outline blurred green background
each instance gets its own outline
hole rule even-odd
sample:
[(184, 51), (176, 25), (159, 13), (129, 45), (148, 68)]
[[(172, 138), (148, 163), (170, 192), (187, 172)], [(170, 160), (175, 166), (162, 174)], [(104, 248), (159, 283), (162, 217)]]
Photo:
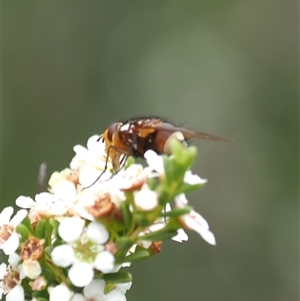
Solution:
[(13, 203), (19, 195), (34, 196), (37, 190), (37, 171), (41, 162), (47, 162), (49, 174), (67, 167), (74, 154), (72, 148), (76, 144), (84, 144), (93, 133), (102, 133), (112, 122), (135, 115), (153, 114), (167, 117), (192, 129), (234, 139), (236, 143), (194, 142), (198, 147), (199, 153), (194, 171), (209, 181), (205, 188), (189, 196), (190, 202), (208, 221), (217, 239), (217, 247), (211, 247), (194, 233), (189, 233), (189, 242), (182, 244), (171, 242), (164, 244), (162, 253), (152, 259), (132, 265), (134, 281), (127, 300), (223, 300), (263, 301), (298, 300), (299, 281), (298, 165), (298, 112), (299, 83), (298, 70), (298, 2), (285, 0), (223, 1), (160, 1), (2, 1), (2, 115), (1, 208)]

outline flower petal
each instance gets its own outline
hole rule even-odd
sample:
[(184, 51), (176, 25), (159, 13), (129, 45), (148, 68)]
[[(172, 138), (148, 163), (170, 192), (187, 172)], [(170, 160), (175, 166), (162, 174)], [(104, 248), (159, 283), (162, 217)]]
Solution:
[(195, 231), (199, 234), (200, 234), (203, 239), (208, 243), (212, 245), (216, 245), (216, 242), (214, 234), (210, 231), (206, 229), (202, 228), (201, 228), (197, 231)]
[(212, 245), (216, 244), (215, 238), (213, 234), (209, 229), (208, 223), (206, 221), (200, 214), (192, 210), (190, 213), (182, 216), (179, 219), (183, 225), (187, 228), (196, 232), (207, 242)]
[(146, 160), (150, 168), (156, 171), (160, 174), (163, 174), (164, 172), (164, 167), (163, 160), (162, 156), (157, 155), (153, 150), (149, 150), (145, 152), (144, 157)]
[(101, 139), (99, 142), (99, 135), (95, 135), (91, 137), (90, 137), (87, 142), (87, 147), (89, 151), (94, 152), (100, 154), (104, 152), (105, 150), (105, 143), (101, 142)]
[(60, 267), (64, 267), (64, 268), (69, 266), (74, 262), (75, 258), (74, 252), (72, 247), (68, 245), (64, 244), (66, 245), (61, 245), (54, 248), (51, 254), (51, 257), (54, 264)]
[(8, 224), (9, 224), (9, 222), (14, 210), (12, 206), (11, 206), (4, 208), (0, 214), (0, 226), (2, 226)]
[(131, 288), (132, 284), (132, 282), (127, 282), (125, 283), (120, 283), (116, 284), (116, 288), (122, 292), (124, 294)]
[(15, 252), (17, 249), (19, 245), (19, 235), (15, 232), (13, 232), (9, 238), (7, 240), (2, 246), (3, 252), (7, 255), (9, 255)]
[(105, 286), (106, 284), (104, 280), (97, 279), (93, 279), (83, 290), (85, 298), (89, 300), (91, 299), (102, 300), (100, 299), (104, 297), (104, 292)]
[(134, 192), (134, 200), (135, 204), (140, 210), (144, 210), (147, 211), (155, 209), (158, 205), (158, 200), (157, 193), (148, 189), (142, 189), (142, 190)]
[(177, 235), (174, 236), (173, 235), (172, 240), (179, 242), (187, 241), (188, 240), (188, 236), (183, 229), (178, 229), (177, 231)]
[(86, 301), (86, 299), (83, 295), (79, 293), (75, 293), (70, 300), (71, 301)]
[(114, 267), (115, 258), (114, 257), (111, 253), (107, 251), (104, 251), (97, 255), (95, 262), (95, 267), (103, 273), (108, 273), (112, 271)]
[(117, 290), (114, 290), (110, 292), (106, 295), (105, 301), (125, 301), (127, 300), (125, 296), (121, 291)]
[(83, 230), (84, 225), (85, 221), (79, 217), (75, 216), (73, 217), (67, 217), (62, 220), (58, 228), (58, 232), (61, 238), (66, 242), (70, 242), (74, 241), (79, 238)]
[(73, 182), (66, 180), (62, 180), (53, 187), (52, 188), (53, 193), (61, 199), (65, 201), (74, 201), (75, 199), (76, 192), (76, 188)]
[(69, 301), (72, 295), (72, 293), (65, 284), (60, 284), (50, 290), (50, 301)]
[(22, 222), (27, 215), (28, 214), (27, 210), (23, 209), (22, 209), (18, 211), (15, 216), (11, 219), (10, 224), (15, 228)]
[(73, 284), (74, 285), (78, 287), (83, 287), (89, 284), (93, 278), (94, 274), (94, 272), (90, 264), (83, 262), (78, 262), (80, 263), (75, 263), (70, 269), (68, 273), (69, 278), (70, 280)]
[(106, 243), (109, 238), (109, 233), (104, 225), (101, 224), (97, 222), (91, 222), (87, 227), (87, 231), (86, 233), (87, 237), (94, 241), (94, 242), (98, 244), (102, 244)]
[(200, 184), (204, 184), (208, 181), (205, 179), (203, 179), (198, 176), (199, 175), (191, 174), (193, 173), (189, 170), (185, 172), (184, 178), (184, 182), (191, 185)]
[(34, 260), (24, 260), (24, 261), (22, 265), (23, 271), (25, 275), (31, 279), (36, 279), (41, 273), (41, 267), (38, 261)]
[(21, 285), (17, 285), (8, 293), (6, 297), (6, 301), (24, 301), (24, 290), (22, 286)]
[(17, 263), (18, 264), (20, 260), (20, 256), (18, 254), (14, 253), (13, 253), (9, 255), (8, 262), (12, 267), (17, 267)]
[(35, 202), (32, 198), (23, 196), (19, 196), (16, 200), (15, 202), (18, 207), (26, 209), (32, 208), (36, 203)]

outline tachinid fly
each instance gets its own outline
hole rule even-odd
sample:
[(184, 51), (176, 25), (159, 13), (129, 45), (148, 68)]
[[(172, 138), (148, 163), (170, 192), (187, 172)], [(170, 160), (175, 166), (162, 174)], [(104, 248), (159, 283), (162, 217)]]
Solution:
[(102, 174), (106, 171), (108, 160), (111, 160), (115, 174), (123, 167), (128, 156), (139, 157), (143, 157), (147, 150), (152, 150), (159, 154), (170, 154), (170, 141), (175, 138), (183, 144), (186, 145), (187, 140), (194, 138), (203, 140), (218, 141), (225, 141), (230, 142), (231, 140), (204, 133), (194, 131), (184, 128), (176, 126), (160, 118), (154, 117), (147, 117), (143, 118), (136, 118), (121, 122), (112, 123), (102, 135), (97, 140), (102, 140), (105, 144), (105, 148), (107, 155), (106, 163), (104, 170), (96, 181), (100, 178)]

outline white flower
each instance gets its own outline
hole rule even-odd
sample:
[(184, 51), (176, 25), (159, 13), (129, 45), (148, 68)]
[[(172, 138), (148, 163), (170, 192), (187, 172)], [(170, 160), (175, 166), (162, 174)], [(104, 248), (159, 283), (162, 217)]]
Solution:
[(49, 296), (49, 301), (69, 301), (71, 298), (73, 294), (73, 292), (69, 290), (69, 289), (66, 285), (62, 284), (60, 284), (55, 287), (50, 287), (48, 288)]
[[(116, 206), (118, 208), (120, 207), (121, 203), (125, 201), (126, 199), (126, 197), (123, 191), (120, 190), (118, 186), (113, 179), (103, 183), (100, 183), (99, 186), (102, 184), (102, 187), (100, 191), (103, 193), (108, 193), (111, 199), (111, 200)], [(103, 185), (105, 183), (106, 184), (104, 188)]]
[(135, 190), (141, 187), (145, 182), (147, 178), (147, 172), (142, 168), (144, 167), (140, 164), (131, 164), (126, 170), (124, 169), (120, 170), (111, 180), (115, 183), (116, 187), (120, 190)]
[(92, 186), (91, 188), (82, 190), (78, 192), (77, 197), (77, 202), (78, 203), (74, 204), (73, 211), (81, 217), (87, 220), (92, 221), (95, 219), (87, 210), (88, 207), (93, 206), (96, 201), (97, 201), (98, 197), (97, 193), (92, 189), (91, 190)]
[[(82, 248), (82, 244), (87, 243), (86, 239), (80, 236), (84, 233), (84, 225), (85, 221), (79, 217), (75, 216), (73, 217), (67, 217), (62, 220), (58, 228), (58, 231), (61, 238), (69, 244), (60, 245), (54, 248), (51, 254), (51, 257), (55, 265), (62, 267), (67, 267), (72, 265), (68, 273), (70, 280), (75, 286), (82, 287), (86, 285), (93, 279), (94, 273), (92, 264), (88, 262), (81, 261), (85, 256), (81, 253), (85, 251), (89, 253), (89, 249), (81, 251), (86, 248)], [(94, 249), (96, 253), (100, 249), (96, 247)]]
[(98, 201), (104, 198), (108, 198), (112, 203), (116, 205), (117, 208), (119, 208), (122, 202), (126, 201), (126, 196), (124, 192), (119, 189), (116, 181), (112, 177), (112, 179), (105, 182), (98, 182), (93, 185), (89, 188), (81, 191), (77, 194), (78, 201), (73, 208), (73, 211), (85, 219), (92, 221), (95, 219), (88, 211), (89, 207), (93, 207)]
[(104, 169), (107, 163), (107, 168), (106, 172), (102, 175), (101, 179), (102, 181), (107, 179), (112, 175), (109, 171), (111, 168), (111, 163), (106, 159), (107, 155), (105, 151), (105, 143), (100, 139), (99, 141), (99, 136), (95, 135), (90, 137), (87, 143), (87, 148), (77, 145), (73, 148), (76, 154), (71, 163), (70, 164), (71, 169), (79, 171), (79, 181), (83, 187), (87, 187), (93, 184), (99, 176)]
[(0, 268), (0, 299), (2, 299), (2, 295), (7, 293), (6, 288), (5, 281), (3, 281), (5, 277), (8, 273), (7, 267), (6, 263), (1, 263)]
[(7, 255), (9, 255), (15, 252), (19, 245), (19, 235), (15, 232), (16, 228), (23, 220), (26, 216), (27, 215), (27, 211), (25, 210), (21, 210), (17, 211), (16, 215), (12, 218), (11, 217), (13, 213), (13, 207), (10, 206), (3, 209), (0, 215), (0, 249), (3, 249), (3, 252)]
[(134, 202), (137, 208), (141, 210), (149, 211), (155, 209), (158, 205), (158, 200), (157, 193), (151, 190), (145, 186), (145, 187), (138, 191), (135, 191), (134, 194)]
[(88, 189), (90, 189), (99, 196), (106, 194), (110, 194), (109, 195), (113, 203), (118, 207), (119, 207), (122, 202), (126, 200), (126, 197), (123, 191), (122, 192), (120, 187), (121, 185), (120, 179), (117, 175), (112, 178), (106, 181), (102, 182), (98, 182), (91, 187)]
[[(148, 229), (151, 233), (152, 232), (158, 231), (164, 228), (169, 220), (169, 218), (161, 218), (157, 220), (156, 220), (154, 224), (150, 225)], [(172, 237), (172, 240), (179, 242), (187, 241), (188, 240), (188, 236), (187, 235), (183, 229), (178, 229), (176, 235)], [(169, 203), (168, 202), (163, 210), (164, 213), (169, 212), (171, 211), (171, 207)], [(182, 200), (185, 199), (187, 205), (187, 201), (184, 194), (182, 194), (181, 197)], [(142, 243), (145, 244), (145, 241)]]
[(181, 217), (180, 218), (181, 222), (189, 229), (193, 230), (199, 234), (205, 241), (212, 245), (216, 245), (216, 241), (214, 235), (209, 229), (210, 228), (206, 227), (207, 223), (203, 217), (195, 211), (191, 211), (190, 213)]
[(17, 268), (17, 263), (15, 260), (11, 260), (11, 254), (9, 257), (9, 261), (10, 261), (14, 264), (12, 265), (8, 265), (4, 263), (3, 262), (0, 266), (0, 298), (1, 300), (3, 294), (6, 295), (7, 293), (8, 299), (9, 297), (12, 301), (14, 297), (18, 298), (18, 296), (22, 296), (22, 292), (20, 295), (20, 289), (18, 289), (18, 288), (14, 290), (15, 287), (20, 286), (21, 283), (25, 276), (21, 271), (19, 265)]
[[(188, 229), (192, 230), (196, 232), (208, 243), (212, 245), (216, 245), (216, 241), (213, 233), (209, 230), (209, 226), (206, 220), (198, 213), (193, 210), (192, 210), (187, 214), (183, 215), (179, 217), (179, 220), (184, 227)], [(179, 194), (175, 199), (176, 206), (180, 208), (184, 208), (188, 203), (188, 202), (184, 194)]]
[(68, 243), (54, 248), (51, 254), (52, 261), (58, 266), (65, 268), (71, 266), (68, 273), (71, 282), (76, 286), (83, 287), (90, 283), (94, 276), (94, 268), (100, 270), (104, 273), (110, 272), (114, 267), (114, 263), (115, 259), (113, 255), (107, 251), (104, 251), (104, 247), (103, 244), (106, 243), (109, 238), (109, 234), (105, 226), (97, 222), (91, 222), (86, 228), (84, 227), (85, 221), (79, 217), (75, 216), (71, 217), (67, 217), (62, 220), (58, 228), (59, 236)]
[[(182, 243), (184, 241), (188, 241), (188, 236), (182, 228), (180, 228), (177, 230), (177, 234), (171, 238), (174, 241)], [(171, 211), (171, 207), (169, 203), (165, 206), (165, 212), (167, 212)], [(165, 224), (168, 220), (169, 219), (165, 219)], [(183, 193), (183, 195), (185, 199), (185, 195)]]
[(68, 208), (67, 203), (66, 203), (57, 196), (53, 194), (47, 192), (43, 192), (41, 193), (36, 195), (35, 197), (35, 201), (33, 201), (30, 197), (26, 197), (22, 196), (18, 197), (16, 201), (16, 205), (22, 208), (29, 209), (31, 209), (31, 211), (35, 211), (37, 213), (41, 216), (46, 217), (57, 216), (61, 216), (65, 214), (68, 210)]
[[(192, 230), (196, 232), (208, 243), (212, 245), (216, 245), (214, 234), (209, 230), (209, 226), (206, 220), (198, 213), (193, 210), (192, 210), (187, 214), (183, 215), (179, 217), (179, 220), (184, 227), (188, 229)], [(180, 197), (177, 203), (177, 199), (175, 199), (175, 201), (178, 207), (183, 207), (182, 201), (182, 197)]]

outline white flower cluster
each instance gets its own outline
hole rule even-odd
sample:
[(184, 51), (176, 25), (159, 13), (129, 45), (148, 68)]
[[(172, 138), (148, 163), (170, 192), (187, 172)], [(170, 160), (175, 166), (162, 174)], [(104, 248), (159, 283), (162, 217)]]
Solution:
[[(0, 266), (0, 298), (5, 294), (7, 301), (39, 300), (39, 296), (48, 296), (49, 300), (68, 301), (100, 300), (105, 301), (126, 300), (125, 294), (131, 285), (131, 279), (125, 277), (121, 281), (107, 280), (106, 275), (116, 274), (120, 277), (120, 268), (130, 265), (136, 255), (148, 257), (160, 252), (161, 242), (159, 237), (166, 233), (174, 240), (181, 242), (188, 240), (184, 228), (195, 231), (210, 244), (215, 245), (215, 239), (206, 221), (190, 207), (184, 193), (175, 193), (172, 206), (167, 202), (162, 202), (159, 189), (152, 189), (150, 181), (163, 182), (165, 177), (164, 159), (151, 150), (146, 152), (145, 156), (148, 166), (144, 168), (139, 164), (133, 164), (113, 175), (110, 161), (106, 156), (104, 142), (97, 142), (98, 136), (93, 136), (88, 140), (87, 148), (78, 145), (74, 147), (75, 155), (67, 169), (53, 173), (49, 181), (49, 191), (37, 194), (34, 200), (29, 197), (21, 196), (17, 198), (16, 205), (21, 208), (14, 216), (12, 207), (4, 208), (0, 216), (0, 249), (9, 256), (8, 265), (3, 262)], [(196, 186), (207, 182), (187, 170), (182, 181), (184, 185)], [(146, 249), (147, 253), (137, 253)], [(180, 212), (186, 210), (176, 215), (171, 212)], [(95, 181), (103, 171), (101, 178)]]

